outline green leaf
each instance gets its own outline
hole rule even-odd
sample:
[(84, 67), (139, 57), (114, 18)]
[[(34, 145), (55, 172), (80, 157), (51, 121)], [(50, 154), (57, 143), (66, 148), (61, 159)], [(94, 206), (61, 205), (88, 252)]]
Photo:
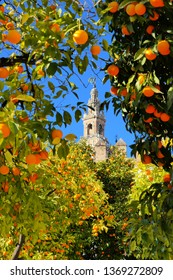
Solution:
[(60, 143), (61, 139), (62, 138), (56, 137), (55, 137), (52, 142), (53, 145), (56, 145)]
[(109, 47), (109, 45), (107, 41), (107, 40), (104, 39), (102, 42), (103, 48), (104, 50), (108, 51)]
[(124, 0), (119, 6), (119, 10), (124, 8), (126, 5), (134, 2), (133, 0)]
[(58, 154), (59, 158), (65, 158), (65, 160), (69, 152), (69, 147), (66, 145), (62, 145), (58, 147)]
[(27, 23), (27, 21), (29, 18), (30, 17), (29, 14), (25, 14), (21, 16), (23, 17), (22, 18), (21, 22), (22, 26), (26, 21)]
[(140, 49), (135, 53), (134, 58), (135, 61), (141, 59), (144, 55), (145, 48), (142, 48)]
[(65, 136), (65, 140), (66, 139), (70, 141), (72, 141), (76, 139), (78, 137), (76, 135), (72, 134), (68, 134)]
[(46, 71), (49, 76), (52, 76), (56, 73), (57, 69), (57, 63), (55, 62), (51, 62), (48, 67)]
[(54, 94), (55, 91), (55, 87), (53, 83), (49, 81), (48, 80), (48, 85), (50, 89)]
[(65, 111), (64, 110), (63, 117), (66, 124), (71, 124), (72, 120), (72, 118), (69, 112)]
[(135, 251), (136, 247), (136, 241), (134, 239), (130, 244), (130, 249), (131, 251)]
[(80, 119), (81, 119), (82, 115), (81, 111), (78, 109), (75, 111), (75, 119), (77, 123)]
[(12, 159), (12, 154), (8, 151), (5, 152), (5, 157), (6, 161), (10, 164), (13, 162)]
[(31, 102), (35, 101), (36, 100), (32, 97), (28, 95), (26, 95), (20, 94), (22, 95), (17, 95), (17, 99), (22, 101)]
[(56, 122), (60, 127), (62, 125), (63, 121), (63, 119), (62, 115), (58, 112), (56, 114)]
[(168, 111), (173, 105), (173, 87), (170, 87), (168, 91), (168, 96), (167, 103)]

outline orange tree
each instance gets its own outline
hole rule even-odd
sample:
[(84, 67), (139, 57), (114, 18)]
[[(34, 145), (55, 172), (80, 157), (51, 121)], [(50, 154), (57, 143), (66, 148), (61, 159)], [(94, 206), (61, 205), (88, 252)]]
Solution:
[[(92, 160), (88, 146), (83, 154), (83, 144), (78, 145), (70, 145), (69, 152), (66, 159), (61, 159), (56, 155), (49, 153), (49, 158), (43, 161), (39, 166), (35, 166), (30, 169), (31, 174), (29, 176), (21, 162), (21, 175), (8, 175), (11, 179), (8, 184), (8, 189), (4, 187), (4, 191), (1, 191), (1, 199), (0, 206), (1, 212), (0, 221), (1, 225), (0, 254), (0, 259), (9, 259), (13, 255), (16, 259), (16, 253), (20, 259), (83, 259), (84, 247), (92, 242), (93, 238), (98, 235), (101, 231), (107, 231), (109, 227), (113, 227), (114, 223), (114, 217), (108, 202), (108, 195), (104, 192), (102, 182), (98, 180), (94, 171), (91, 167)], [(16, 247), (16, 243), (25, 237), (21, 245)]]
[[(16, 259), (24, 241), (24, 235), (27, 240), (30, 235), (30, 231), (38, 233), (40, 228), (44, 228), (49, 221), (53, 222), (56, 205), (55, 193), (48, 200), (47, 196), (57, 183), (57, 189), (61, 185), (53, 170), (52, 161), (55, 165), (54, 155), (65, 159), (69, 151), (68, 141), (74, 139), (74, 135), (64, 136), (58, 126), (71, 124), (73, 118), (66, 107), (58, 107), (56, 101), (59, 97), (66, 98), (69, 93), (78, 99), (77, 86), (70, 80), (73, 75), (83, 74), (91, 62), (93, 67), (97, 67), (94, 62), (89, 61), (88, 55), (97, 60), (98, 52), (92, 54), (93, 50), (86, 53), (89, 47), (97, 45), (96, 36), (103, 29), (96, 26), (92, 11), (86, 7), (82, 1), (29, 1), (23, 0), (19, 2), (13, 1), (5, 1), (0, 7), (0, 48), (1, 52), (0, 63), (0, 188), (1, 195), (0, 202), (0, 221), (3, 229), (2, 235), (10, 234), (19, 235), (19, 245), (14, 254)], [(85, 109), (84, 102), (79, 101), (69, 106), (74, 113), (76, 121), (80, 120), (82, 114), (81, 110)], [(85, 10), (87, 10), (87, 16), (90, 20), (85, 22), (86, 16)], [(35, 242), (36, 236), (30, 237)]]
[[(106, 100), (102, 103), (108, 108), (111, 102), (116, 113), (121, 112), (125, 122), (127, 130), (135, 134), (135, 143), (131, 146), (133, 155), (140, 154), (142, 162), (146, 164), (153, 163), (158, 166), (162, 166), (169, 174), (170, 182), (169, 189), (164, 187), (163, 183), (151, 184), (151, 189), (147, 189), (147, 192), (140, 201), (141, 207), (147, 204), (149, 208), (151, 201), (158, 203), (158, 212), (151, 211), (148, 216), (153, 217), (147, 221), (151, 224), (156, 214), (162, 231), (167, 234), (168, 242), (173, 242), (169, 228), (172, 232), (172, 219), (168, 218), (173, 208), (172, 201), (173, 172), (172, 167), (173, 162), (172, 151), (173, 111), (173, 89), (172, 87), (173, 75), (172, 69), (173, 57), (172, 47), (173, 49), (172, 32), (173, 20), (172, 16), (173, 12), (173, 2), (161, 0), (157, 1), (133, 1), (125, 0), (123, 1), (115, 1), (118, 7), (114, 10), (110, 9), (111, 1), (100, 2), (98, 6), (97, 10), (100, 15), (100, 24), (107, 25), (109, 30), (113, 34), (108, 43), (105, 39), (103, 48), (109, 52), (110, 57), (106, 64), (104, 69), (106, 73), (105, 82), (109, 80), (111, 84), (110, 91), (106, 93)], [(165, 218), (167, 222), (167, 227), (162, 222)], [(165, 239), (165, 247), (167, 242)]]
[(139, 162), (135, 166), (133, 170), (134, 174), (134, 181), (131, 187), (131, 191), (129, 197), (129, 211), (130, 217), (127, 229), (129, 234), (124, 238), (129, 244), (127, 254), (132, 254), (138, 259), (173, 259), (172, 234), (172, 192), (170, 193), (171, 186), (170, 181), (170, 173), (164, 171), (163, 167), (158, 167), (152, 164), (145, 165)]
[[(131, 183), (133, 179), (133, 175), (131, 172), (134, 164), (132, 159), (128, 159), (122, 151), (112, 146), (110, 157), (105, 161), (96, 163), (95, 170), (98, 178), (103, 184), (103, 188), (105, 192), (109, 195), (109, 203), (112, 209), (112, 214), (115, 218), (116, 223), (115, 226), (109, 228), (108, 232), (100, 232), (93, 240), (92, 246), (90, 245), (85, 248), (85, 258), (92, 259), (121, 259), (126, 258), (128, 250), (127, 243), (124, 239), (128, 231), (126, 230), (130, 216), (128, 209), (128, 196), (131, 190)], [(134, 256), (130, 255), (131, 259)]]

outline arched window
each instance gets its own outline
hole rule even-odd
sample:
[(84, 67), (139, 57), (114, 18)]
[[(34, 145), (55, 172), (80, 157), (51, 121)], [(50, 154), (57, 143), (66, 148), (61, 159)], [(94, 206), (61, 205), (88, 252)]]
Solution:
[(98, 129), (98, 133), (101, 135), (103, 135), (103, 128), (101, 124), (99, 124)]
[(92, 124), (90, 124), (92, 123), (88, 124), (87, 129), (87, 135), (90, 135), (91, 133), (92, 128)]

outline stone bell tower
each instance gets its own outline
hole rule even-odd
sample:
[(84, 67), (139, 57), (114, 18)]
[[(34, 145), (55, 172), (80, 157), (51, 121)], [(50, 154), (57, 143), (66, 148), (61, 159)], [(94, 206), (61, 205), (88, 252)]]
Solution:
[(94, 148), (95, 152), (95, 161), (100, 161), (105, 160), (108, 156), (108, 141), (105, 137), (104, 132), (105, 134), (105, 124), (106, 120), (105, 119), (104, 112), (100, 110), (100, 102), (98, 96), (98, 90), (97, 90), (95, 82), (94, 81), (93, 86), (93, 87), (90, 93), (90, 98), (88, 102), (88, 106), (89, 106), (87, 114), (84, 114), (83, 120), (84, 130), (84, 134), (83, 138), (87, 140), (87, 144), (91, 145)]

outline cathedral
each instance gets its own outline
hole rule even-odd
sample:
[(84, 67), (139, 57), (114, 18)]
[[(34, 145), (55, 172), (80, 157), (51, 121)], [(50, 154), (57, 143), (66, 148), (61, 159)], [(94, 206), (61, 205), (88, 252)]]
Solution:
[[(98, 95), (98, 91), (96, 87), (95, 83), (94, 83), (90, 93), (90, 98), (88, 102), (88, 112), (84, 114), (83, 118), (83, 122), (84, 130), (83, 138), (86, 139), (87, 143), (93, 147), (95, 152), (95, 157), (94, 159), (96, 162), (106, 160), (108, 157), (110, 150), (110, 146), (108, 141), (106, 137), (105, 136), (105, 127), (106, 121), (104, 113), (100, 108), (100, 101)], [(115, 145), (116, 146), (120, 149), (126, 154), (127, 152), (127, 146), (125, 142), (120, 138)]]

